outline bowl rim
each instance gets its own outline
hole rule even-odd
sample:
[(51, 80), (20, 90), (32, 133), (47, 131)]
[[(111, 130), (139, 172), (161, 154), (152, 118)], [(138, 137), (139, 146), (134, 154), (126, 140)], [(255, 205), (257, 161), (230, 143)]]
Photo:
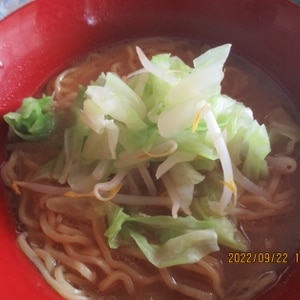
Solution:
[[(0, 228), (11, 228), (7, 232), (0, 231), (0, 240), (8, 240), (10, 242), (0, 247), (0, 255), (5, 263), (7, 263), (0, 273), (2, 277), (6, 279), (5, 286), (12, 290), (15, 295), (19, 295), (20, 299), (28, 299), (24, 295), (24, 291), (28, 291), (28, 286), (35, 286), (30, 292), (32, 296), (43, 297), (51, 297), (48, 299), (61, 299), (45, 284), (40, 275), (36, 270), (31, 271), (29, 277), (25, 270), (32, 267), (31, 265), (16, 246), (15, 239), (15, 233), (13, 229), (13, 217), (9, 216), (4, 219), (0, 219)], [(10, 82), (17, 74), (10, 75), (11, 69), (7, 69), (7, 65), (8, 58), (12, 59), (18, 56), (18, 53), (9, 53), (10, 49), (7, 50), (7, 42), (16, 42), (17, 38), (24, 34), (24, 30), (38, 30), (37, 34), (41, 38), (41, 33), (46, 32), (53, 34), (50, 28), (37, 28), (37, 24), (43, 25), (43, 21), (37, 17), (46, 17), (47, 13), (54, 15), (55, 6), (60, 2), (62, 9), (66, 9), (70, 7), (71, 1), (53, 0), (41, 0), (30, 2), (4, 19), (0, 23), (0, 32), (5, 32), (5, 36), (0, 37), (0, 82)], [(39, 74), (28, 88), (21, 91), (16, 89), (8, 91), (6, 88), (0, 87), (0, 94), (4, 99), (5, 104), (0, 103), (0, 115), (19, 106), (21, 100), (25, 97), (36, 93), (40, 87), (40, 81), (44, 82), (51, 74), (63, 66), (61, 63), (57, 63), (55, 68), (48, 72)], [(272, 0), (274, 7), (279, 7), (284, 13), (292, 15), (289, 26), (295, 36), (297, 28), (295, 24), (300, 24), (300, 6), (291, 1)], [(293, 265), (290, 269), (283, 273), (281, 279), (282, 285), (286, 289), (290, 284), (296, 288), (300, 277), (300, 266)], [(109, 8), (119, 16), (137, 1), (130, 0), (125, 4), (118, 0)], [(70, 16), (81, 26), (82, 22), (87, 22), (87, 19), (77, 19), (85, 16), (79, 13), (74, 7), (72, 13), (67, 14), (60, 12), (56, 12), (57, 17), (61, 19)], [(269, 299), (269, 295), (276, 295), (275, 299), (282, 299), (283, 295), (288, 300), (287, 296), (281, 291), (281, 287), (277, 284), (271, 292), (266, 292), (262, 299)], [(294, 59), (300, 52), (300, 45), (296, 44), (293, 49), (287, 50), (282, 46), (281, 52), (284, 57), (289, 55)], [(291, 85), (292, 97), (300, 99), (300, 93), (296, 84)], [(174, 0), (174, 7), (187, 1), (195, 6), (198, 1), (191, 0)], [(282, 81), (286, 83), (299, 73), (296, 69), (286, 78)], [(170, 1), (164, 0), (160, 0), (160, 6), (156, 0), (155, 8), (161, 6), (165, 8)], [(87, 50), (76, 43), (77, 54), (82, 55)], [(66, 62), (75, 59), (75, 57), (67, 57), (68, 52), (65, 56), (59, 56), (59, 60)], [(7, 203), (0, 201), (0, 210), (9, 210)], [(246, 47), (239, 50), (251, 59)], [(300, 296), (300, 292), (296, 291), (290, 299), (294, 299)], [(276, 74), (280, 72), (280, 67), (272, 66), (273, 70)], [(90, 32), (86, 39), (87, 41), (95, 32), (96, 29)], [(112, 42), (122, 35), (123, 30), (113, 39), (109, 41)], [(10, 260), (13, 255), (14, 258), (13, 263), (14, 267), (10, 268)], [(235, 0), (228, 0), (233, 6), (239, 2)], [(106, 1), (100, 0), (91, 2), (104, 4)], [(89, 50), (93, 49), (97, 45), (90, 43)], [(40, 46), (34, 42), (30, 49)], [(103, 36), (109, 36), (109, 32), (104, 30)], [(52, 55), (59, 55), (51, 47)], [(73, 29), (70, 25), (67, 30), (76, 30), (76, 25)], [(3, 198), (4, 189), (2, 186), (0, 192)], [(110, 24), (109, 16), (107, 17), (106, 24)], [(265, 37), (258, 34), (258, 40)], [(16, 68), (18, 62), (16, 61), (12, 67)], [(21, 20), (25, 29), (21, 30)], [(10, 79), (2, 79), (6, 76), (11, 76)], [(80, 0), (74, 0), (80, 6)], [(48, 69), (53, 60), (49, 60)], [(270, 60), (269, 65), (270, 67), (274, 60)], [(14, 294), (7, 294), (7, 299)], [(300, 111), (300, 101), (297, 107)], [(18, 282), (19, 288), (14, 288)], [(283, 33), (278, 30), (282, 38)], [(259, 0), (252, 1), (258, 4)], [(221, 3), (217, 1), (211, 1), (215, 3)], [(142, 0), (144, 4), (148, 1)], [(291, 42), (290, 38), (285, 40)], [(299, 21), (294, 21), (297, 17)], [(26, 57), (30, 58), (26, 52)], [(19, 70), (23, 74), (24, 70)], [(175, 13), (172, 7), (171, 11)]]

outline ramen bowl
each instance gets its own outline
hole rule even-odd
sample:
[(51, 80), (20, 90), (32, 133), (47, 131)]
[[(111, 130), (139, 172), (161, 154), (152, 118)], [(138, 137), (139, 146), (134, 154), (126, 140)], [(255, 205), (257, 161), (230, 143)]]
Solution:
[[(1, 116), (10, 111), (16, 110), (21, 104), (24, 98), (37, 94), (49, 78), (77, 59), (88, 53), (116, 42), (155, 36), (178, 37), (204, 41), (208, 44), (217, 44), (231, 43), (234, 52), (257, 66), (272, 77), (288, 94), (295, 108), (300, 110), (300, 91), (299, 86), (300, 54), (300, 7), (291, 1), (285, 0), (262, 1), (258, 0), (229, 0), (225, 2), (214, 0), (161, 0), (157, 1), (137, 0), (117, 0), (113, 1), (103, 0), (38, 0), (27, 5), (0, 22), (0, 112)], [(16, 243), (16, 231), (14, 219), (9, 206), (5, 188), (1, 185), (0, 217), (1, 299), (31, 299), (58, 300), (62, 298), (51, 289), (28, 259), (24, 255)], [(286, 270), (274, 286), (260, 295), (259, 299), (287, 300), (298, 299), (300, 295), (298, 284), (300, 277), (299, 255), (295, 252), (295, 256), (289, 258)], [(4, 145), (7, 128), (1, 120), (1, 145)], [(1, 149), (1, 162), (5, 156), (4, 149)]]

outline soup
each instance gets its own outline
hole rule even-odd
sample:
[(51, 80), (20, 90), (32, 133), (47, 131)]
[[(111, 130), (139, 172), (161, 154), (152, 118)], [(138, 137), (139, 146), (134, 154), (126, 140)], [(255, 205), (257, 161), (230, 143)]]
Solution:
[[(23, 111), (32, 109), (34, 121), (25, 122), (20, 127), (18, 114), (7, 114), (6, 121), (18, 127), (14, 133), (10, 128), (7, 144), (8, 159), (1, 169), (3, 182), (13, 191), (11, 202), (15, 211), (19, 245), (47, 281), (64, 299), (251, 299), (276, 283), (282, 273), (295, 259), (299, 242), (296, 195), (296, 188), (299, 130), (296, 124), (286, 112), (290, 110), (288, 97), (280, 87), (264, 73), (232, 52), (227, 60), (230, 44), (216, 47), (190, 40), (153, 38), (131, 41), (111, 46), (89, 55), (50, 80), (41, 93), (38, 107), (35, 99), (28, 99)], [(175, 106), (169, 99), (171, 95), (177, 101)], [(23, 127), (30, 123), (30, 130)], [(41, 119), (35, 117), (41, 112)]]

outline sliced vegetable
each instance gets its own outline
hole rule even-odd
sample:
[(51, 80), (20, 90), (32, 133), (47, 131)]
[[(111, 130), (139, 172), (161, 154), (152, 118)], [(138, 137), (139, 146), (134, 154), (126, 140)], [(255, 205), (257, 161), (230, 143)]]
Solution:
[(131, 216), (125, 213), (123, 209), (115, 205), (111, 205), (108, 214), (109, 227), (105, 234), (109, 240), (109, 244), (111, 248), (117, 248), (122, 244), (129, 245), (135, 242), (151, 263), (160, 268), (181, 264), (193, 263), (198, 261), (207, 254), (220, 250), (217, 242), (218, 238), (216, 232), (212, 228), (213, 221), (200, 221), (192, 217), (178, 217), (177, 219), (167, 216), (151, 216), (143, 215)]
[(54, 111), (55, 103), (52, 97), (45, 96), (39, 99), (31, 97), (24, 99), (21, 108), (15, 112), (10, 112), (4, 115), (4, 119), (11, 127), (17, 135), (23, 139), (28, 140), (39, 140), (43, 138), (47, 137), (52, 133), (56, 126), (57, 117)]
[[(231, 47), (230, 43), (211, 49), (195, 59), (192, 66), (188, 66), (179, 58), (166, 53), (156, 55), (149, 59), (139, 47), (137, 53), (143, 68), (128, 75), (126, 80), (113, 73), (100, 74), (99, 78), (86, 87), (81, 89), (79, 97), (73, 108), (74, 122), (67, 127), (58, 142), (60, 153), (36, 172), (34, 179), (53, 179), (64, 186), (59, 188), (59, 195), (47, 203), (59, 212), (61, 201), (75, 199), (72, 211), (75, 215), (90, 201), (77, 199), (93, 198), (97, 202), (94, 213), (102, 216), (107, 213), (108, 228), (105, 234), (112, 249), (124, 245), (137, 245), (151, 263), (160, 268), (200, 261), (203, 256), (218, 250), (220, 245), (243, 251), (248, 249), (247, 240), (228, 215), (237, 206), (238, 187), (254, 187), (260, 178), (267, 175), (266, 157), (270, 151), (270, 141), (266, 127), (256, 121), (250, 108), (221, 93), (221, 82), (224, 76), (223, 68)], [(4, 118), (21, 138), (32, 140), (41, 139), (52, 133), (55, 128), (54, 103), (50, 96), (37, 100), (32, 98), (26, 99), (18, 112), (7, 114)], [(270, 119), (274, 140), (284, 138), (290, 140), (290, 149), (299, 139), (299, 131), (285, 117), (282, 126), (277, 124), (277, 118)], [(170, 210), (170, 215), (153, 215), (143, 214), (130, 206), (145, 207), (151, 206), (164, 207)], [(37, 189), (41, 187), (24, 181), (15, 183), (15, 187), (30, 187)], [(138, 173), (144, 190), (141, 192), (135, 178)], [(89, 210), (92, 219), (96, 216)]]

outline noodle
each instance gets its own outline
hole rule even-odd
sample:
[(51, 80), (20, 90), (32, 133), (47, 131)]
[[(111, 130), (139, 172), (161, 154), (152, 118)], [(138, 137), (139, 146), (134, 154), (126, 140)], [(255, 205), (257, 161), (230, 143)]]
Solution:
[(54, 223), (54, 217), (53, 213), (49, 212), (48, 214), (44, 213), (41, 214), (40, 218), (40, 222), (41, 228), (45, 234), (53, 240), (57, 242), (64, 242), (77, 243), (86, 246), (88, 246), (92, 244), (91, 240), (87, 237), (83, 236), (82, 234), (78, 236), (76, 235), (72, 235), (59, 233), (55, 230), (54, 229), (55, 224)]
[(89, 264), (95, 265), (101, 269), (105, 274), (109, 274), (113, 271), (112, 270), (108, 264), (107, 264), (103, 258), (99, 257), (98, 249), (94, 249), (98, 251), (96, 251), (96, 255), (86, 253), (86, 254), (81, 253), (77, 252), (71, 244), (65, 243), (64, 246), (64, 248), (67, 254), (71, 257), (78, 260)]
[(194, 299), (203, 300), (213, 300), (217, 298), (211, 293), (200, 291), (198, 289), (190, 287), (189, 286), (178, 283), (176, 281), (172, 276), (167, 269), (160, 269), (160, 272), (162, 276), (162, 279), (170, 289), (172, 289), (178, 291), (186, 296), (191, 297)]
[(100, 282), (98, 286), (100, 291), (104, 291), (110, 288), (115, 282), (121, 280), (124, 285), (128, 294), (131, 296), (133, 295), (135, 289), (131, 278), (129, 275), (123, 272), (119, 271), (114, 271), (114, 272), (108, 275), (105, 279)]
[(48, 248), (47, 250), (39, 248), (35, 248), (37, 249), (34, 249), (35, 254), (42, 260), (43, 260), (47, 270), (48, 270), (49, 273), (53, 273), (54, 271), (54, 269), (57, 263), (55, 259), (48, 251)]
[(99, 232), (97, 227), (99, 227), (99, 222), (93, 221), (93, 226), (97, 240), (99, 246), (102, 251), (103, 255), (106, 260), (114, 269), (121, 270), (127, 274), (128, 278), (132, 278), (136, 281), (145, 284), (149, 284), (156, 280), (155, 276), (154, 279), (153, 278), (144, 276), (133, 269), (126, 264), (120, 261), (115, 260), (111, 255), (111, 251), (110, 250), (106, 245), (102, 237), (104, 233)]
[(20, 221), (30, 228), (37, 229), (39, 228), (39, 222), (36, 221), (33, 217), (29, 216), (27, 212), (25, 211), (28, 209), (28, 205), (30, 200), (30, 194), (26, 193), (24, 196), (24, 197), (20, 203), (19, 208), (19, 213), (18, 215), (20, 219)]
[(235, 300), (244, 300), (253, 298), (257, 293), (265, 287), (272, 283), (276, 281), (277, 277), (277, 275), (273, 272), (267, 272), (261, 275), (253, 281), (246, 281), (241, 284), (240, 283), (238, 287), (233, 285), (232, 288), (236, 289), (234, 291), (235, 295), (230, 299)]
[(86, 279), (91, 282), (95, 281), (95, 275), (87, 266), (80, 262), (75, 259), (70, 258), (69, 256), (65, 254), (60, 251), (57, 251), (52, 248), (48, 247), (45, 247), (45, 251), (49, 253), (55, 259), (67, 267), (73, 269), (82, 275), (82, 277)]
[[(27, 256), (35, 265), (49, 284), (64, 297), (67, 299), (78, 300), (87, 300), (88, 298), (84, 296), (81, 296), (82, 292), (70, 286), (66, 281), (62, 282), (56, 280), (57, 278), (52, 277), (49, 271), (45, 267), (42, 261), (38, 257), (34, 251), (31, 247), (27, 242), (26, 237), (27, 239), (27, 233), (23, 233), (18, 236), (18, 242), (20, 246), (23, 251)], [(57, 267), (53, 272), (61, 277), (62, 277), (62, 266), (59, 266), (60, 272), (57, 271)]]

